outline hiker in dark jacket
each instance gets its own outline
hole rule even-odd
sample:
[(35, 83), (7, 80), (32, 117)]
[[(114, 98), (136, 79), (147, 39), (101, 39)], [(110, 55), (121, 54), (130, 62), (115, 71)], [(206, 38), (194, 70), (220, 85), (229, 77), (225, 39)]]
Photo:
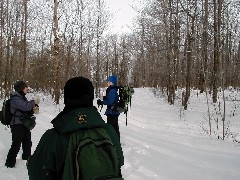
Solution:
[[(67, 81), (64, 87), (64, 102), (65, 106), (62, 112), (61, 112), (52, 120), (53, 128), (46, 131), (41, 138), (39, 142), (33, 155), (29, 159), (27, 165), (28, 170), (29, 180), (40, 180), (44, 179), (49, 180), (72, 179), (70, 178), (63, 178), (63, 174), (65, 167), (65, 160), (66, 158), (69, 140), (72, 134), (90, 129), (99, 127), (103, 127), (110, 137), (116, 149), (118, 156), (118, 161), (119, 171), (120, 173), (120, 168), (123, 164), (123, 153), (121, 148), (120, 143), (115, 132), (111, 126), (104, 122), (97, 110), (93, 105), (94, 93), (94, 88), (91, 81), (89, 79), (82, 77), (76, 77)], [(74, 171), (73, 169), (70, 170)]]
[(27, 160), (30, 157), (31, 153), (31, 148), (32, 144), (31, 139), (31, 134), (30, 130), (23, 125), (23, 122), (21, 118), (23, 117), (23, 113), (26, 113), (33, 114), (33, 108), (39, 103), (39, 99), (33, 100), (28, 101), (26, 97), (24, 96), (26, 95), (28, 91), (28, 87), (26, 83), (22, 81), (17, 81), (14, 85), (15, 92), (12, 93), (10, 99), (10, 110), (13, 115), (10, 125), (12, 136), (12, 144), (7, 156), (5, 166), (9, 168), (13, 168), (15, 166), (16, 162), (16, 158), (22, 143), (22, 148), (23, 152), (22, 157), (23, 160)]
[(117, 77), (115, 76), (109, 76), (107, 79), (107, 85), (108, 87), (106, 91), (106, 96), (102, 98), (104, 99), (102, 100), (98, 99), (97, 102), (98, 105), (107, 105), (107, 110), (106, 108), (105, 114), (107, 117), (107, 123), (111, 125), (112, 125), (116, 132), (120, 140), (120, 134), (118, 120), (118, 116), (121, 114), (115, 110), (114, 107), (118, 101), (119, 97), (118, 94), (118, 90), (116, 86), (117, 84)]

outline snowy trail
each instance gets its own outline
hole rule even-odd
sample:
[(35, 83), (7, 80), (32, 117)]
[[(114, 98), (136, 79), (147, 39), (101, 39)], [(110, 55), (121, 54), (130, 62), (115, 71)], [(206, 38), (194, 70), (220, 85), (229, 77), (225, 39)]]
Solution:
[[(180, 119), (174, 107), (167, 104), (163, 101), (155, 98), (151, 92), (145, 89), (136, 89), (132, 101), (132, 107), (130, 110), (128, 118), (128, 126), (125, 126), (124, 114), (120, 116), (120, 121), (121, 140), (124, 145), (123, 147), (125, 158), (125, 165), (123, 168), (123, 174), (125, 178), (129, 180), (158, 179), (168, 180), (175, 179), (193, 179), (197, 180), (204, 179), (239, 179), (231, 172), (238, 172), (240, 167), (240, 153), (239, 148), (237, 149), (233, 148), (233, 156), (229, 154), (229, 149), (234, 144), (230, 144), (226, 148), (226, 144), (222, 141), (222, 148), (217, 150), (214, 143), (220, 143), (203, 135), (188, 128)], [(237, 163), (233, 158), (235, 157), (239, 159)]]

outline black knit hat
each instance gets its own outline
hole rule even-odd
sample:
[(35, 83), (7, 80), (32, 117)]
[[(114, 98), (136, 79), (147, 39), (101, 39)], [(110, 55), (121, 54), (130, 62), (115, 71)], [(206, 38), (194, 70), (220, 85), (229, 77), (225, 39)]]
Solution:
[(77, 104), (88, 107), (93, 105), (94, 93), (94, 88), (92, 83), (89, 79), (82, 77), (75, 77), (70, 79), (69, 79), (66, 83), (64, 87), (64, 104), (67, 105), (75, 105)]
[(18, 92), (24, 91), (22, 90), (26, 87), (28, 87), (26, 83), (23, 81), (18, 80), (18, 81), (15, 82), (14, 86), (14, 90)]

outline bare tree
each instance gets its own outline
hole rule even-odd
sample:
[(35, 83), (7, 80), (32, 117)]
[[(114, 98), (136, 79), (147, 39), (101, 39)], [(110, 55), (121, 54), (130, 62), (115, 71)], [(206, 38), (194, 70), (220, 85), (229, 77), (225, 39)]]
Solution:
[(100, 40), (101, 32), (100, 28), (101, 18), (101, 0), (98, 0), (98, 7), (99, 11), (97, 19), (96, 36), (97, 40), (96, 38), (96, 82), (95, 86), (96, 90), (95, 93), (96, 91), (96, 97), (98, 97), (98, 93), (100, 78)]
[[(0, 81), (2, 82), (3, 80), (3, 78), (2, 78), (4, 74), (3, 62), (4, 58), (3, 59), (4, 50), (3, 46), (4, 42), (3, 34), (4, 28), (4, 11), (3, 4), (4, 6), (4, 1), (1, 1), (0, 10)], [(2, 100), (3, 96), (3, 91), (2, 84), (1, 82), (0, 85), (0, 97)]]
[(54, 75), (54, 84), (55, 82), (54, 91), (54, 102), (57, 104), (59, 104), (60, 94), (60, 67), (59, 56), (60, 44), (60, 40), (58, 28), (58, 0), (54, 0), (54, 7), (53, 20), (53, 24), (54, 42), (53, 57), (55, 66)]
[(6, 41), (7, 46), (6, 47), (6, 57), (5, 64), (6, 62), (5, 70), (4, 81), (4, 85), (3, 87), (5, 91), (5, 98), (9, 96), (9, 92), (11, 88), (11, 82), (10, 80), (12, 71), (11, 73), (11, 69), (12, 63), (10, 56), (11, 55), (10, 52), (11, 49), (10, 48), (12, 36), (11, 36), (13, 33), (12, 21), (11, 21), (9, 13), (9, 1), (7, 0), (6, 9), (6, 34), (8, 34)]
[(28, 13), (28, 0), (23, 0), (24, 12), (24, 21), (23, 25), (24, 23), (23, 27), (24, 26), (23, 30), (24, 28), (23, 33), (23, 41), (22, 39), (23, 45), (23, 58), (22, 62), (23, 60), (22, 65), (22, 78), (24, 81), (26, 73), (25, 70), (26, 72), (27, 56), (27, 29)]
[(214, 43), (214, 54), (213, 56), (214, 60), (213, 73), (213, 77), (212, 81), (213, 85), (213, 102), (216, 103), (217, 101), (217, 94), (218, 90), (217, 89), (219, 85), (220, 73), (220, 36), (221, 21), (222, 5), (222, 0), (213, 0), (214, 6)]
[(202, 9), (203, 15), (203, 23), (202, 42), (202, 59), (200, 73), (200, 78), (199, 82), (200, 88), (200, 93), (203, 93), (205, 88), (204, 88), (206, 80), (207, 65), (208, 61), (208, 0), (204, 0), (204, 5)]

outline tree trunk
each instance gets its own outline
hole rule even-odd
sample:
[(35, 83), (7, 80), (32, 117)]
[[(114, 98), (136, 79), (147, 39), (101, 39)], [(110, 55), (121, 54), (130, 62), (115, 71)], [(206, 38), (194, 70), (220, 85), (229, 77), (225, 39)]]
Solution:
[(186, 52), (187, 66), (186, 84), (186, 92), (184, 102), (184, 109), (187, 110), (187, 106), (190, 95), (191, 81), (191, 76), (192, 60), (192, 38), (190, 34), (187, 34), (187, 48)]
[(220, 75), (219, 77), (220, 69), (220, 32), (221, 20), (221, 16), (222, 0), (214, 0), (214, 37), (214, 57), (213, 74), (213, 94), (212, 99), (213, 97), (213, 103), (216, 103), (217, 101), (217, 95), (218, 91), (217, 88), (219, 87), (219, 83)]
[(23, 60), (22, 67), (22, 78), (24, 81), (26, 72), (27, 56), (27, 39), (26, 41), (27, 37), (26, 39), (27, 35), (27, 25), (28, 13), (27, 9), (28, 11), (27, 2), (29, 0), (25, 0), (23, 1), (24, 5), (24, 31), (23, 46), (23, 58), (22, 62)]
[(208, 0), (205, 0), (204, 2), (204, 6), (203, 25), (202, 42), (202, 63), (200, 77), (200, 93), (204, 93), (203, 92), (205, 88), (204, 87), (206, 83), (206, 74), (207, 70), (208, 56)]
[(187, 19), (191, 19), (191, 25), (189, 28), (189, 23), (187, 23), (187, 42), (186, 54), (187, 64), (186, 84), (186, 93), (184, 103), (184, 109), (187, 110), (187, 106), (190, 95), (191, 81), (192, 72), (191, 74), (193, 61), (192, 55), (193, 53), (193, 43), (194, 39), (193, 38), (195, 35), (195, 25), (196, 13), (196, 9), (197, 5), (195, 0), (195, 6), (194, 4), (195, 10), (194, 14), (188, 14), (189, 18)]
[[(3, 63), (4, 58), (3, 57), (3, 53), (4, 55), (3, 50), (4, 52), (3, 45), (3, 33), (4, 29), (3, 20), (4, 15), (3, 10), (3, 3), (4, 5), (3, 1), (1, 1), (0, 18), (1, 19), (0, 24), (1, 24), (0, 29), (0, 82), (3, 82), (3, 78), (2, 78), (4, 74)], [(0, 97), (2, 100), (3, 96), (3, 90), (2, 83), (0, 83), (0, 93), (1, 95)]]
[[(100, 14), (98, 14), (97, 25), (97, 35), (96, 50), (96, 58), (97, 62), (96, 67), (96, 80), (95, 89), (96, 87), (95, 94), (96, 98), (100, 97), (99, 96), (98, 92), (99, 92), (100, 75), (99, 73), (100, 71), (100, 51), (99, 53), (100, 49), (99, 50), (100, 46), (100, 31), (99, 33), (100, 29)], [(99, 9), (101, 5), (101, 1), (99, 0), (98, 3)]]
[(57, 104), (59, 104), (60, 94), (60, 77), (59, 72), (60, 68), (59, 55), (60, 45), (60, 41), (58, 29), (58, 0), (54, 0), (54, 9), (53, 22), (54, 28), (53, 26), (54, 40), (54, 47), (53, 52), (54, 50), (53, 57), (55, 66), (54, 83), (55, 83), (54, 90), (54, 102)]

